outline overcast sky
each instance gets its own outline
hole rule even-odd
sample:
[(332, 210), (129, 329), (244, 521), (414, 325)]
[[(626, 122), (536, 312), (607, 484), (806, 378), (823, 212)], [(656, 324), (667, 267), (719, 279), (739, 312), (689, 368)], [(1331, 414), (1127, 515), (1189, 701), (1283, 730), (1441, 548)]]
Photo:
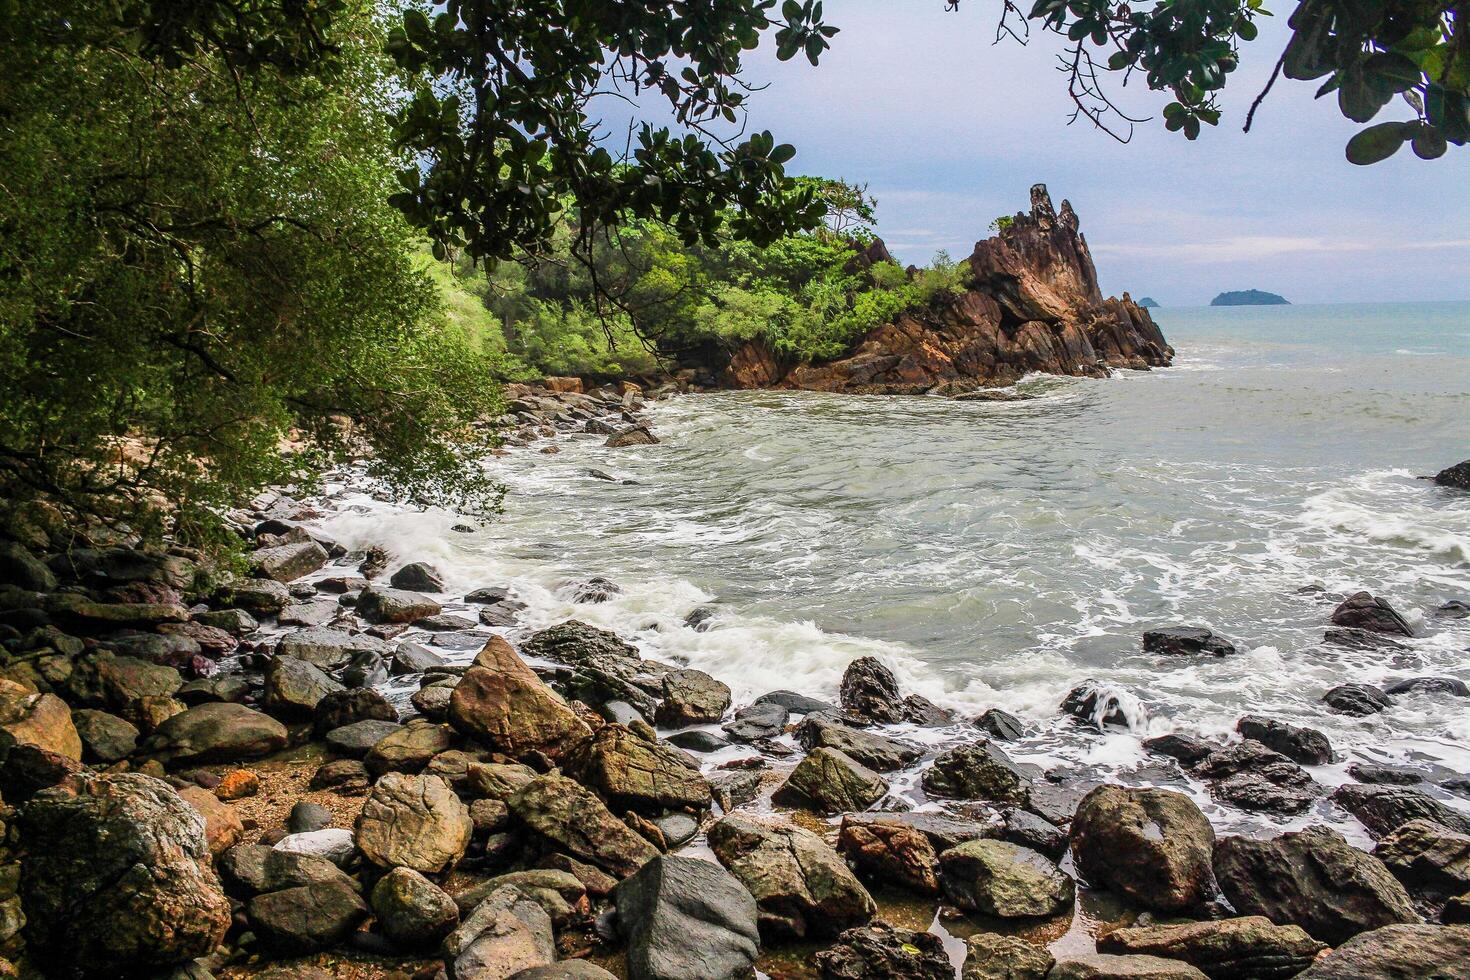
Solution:
[[(1165, 131), (1157, 119), (1140, 125), (1131, 144), (1121, 145), (1083, 122), (1069, 126), (1066, 80), (1055, 68), (1053, 36), (1036, 36), (1029, 47), (991, 44), (997, 3), (963, 2), (959, 13), (945, 13), (942, 0), (825, 0), (826, 20), (842, 29), (817, 69), (801, 58), (782, 65), (766, 54), (753, 63), (751, 75), (769, 79), (770, 87), (752, 98), (751, 123), (798, 147), (793, 169), (868, 183), (879, 203), (879, 231), (901, 261), (923, 263), (940, 247), (964, 257), (994, 217), (1024, 208), (1031, 183), (1046, 182), (1055, 201), (1072, 200), (1107, 291), (1153, 296), (1165, 305), (1201, 305), (1224, 289), (1262, 288), (1299, 302), (1470, 299), (1470, 148), (1451, 151), (1437, 162), (1420, 161), (1406, 148), (1386, 163), (1363, 169), (1346, 163), (1342, 146), (1358, 127), (1339, 116), (1334, 99), (1313, 101), (1314, 83), (1280, 81), (1248, 134), (1240, 132), (1247, 109), (1284, 44), (1286, 2), (1246, 52), (1243, 65), (1230, 81), (1222, 124), (1193, 143)], [(1165, 101), (1139, 84), (1121, 93), (1135, 115), (1156, 114)]]

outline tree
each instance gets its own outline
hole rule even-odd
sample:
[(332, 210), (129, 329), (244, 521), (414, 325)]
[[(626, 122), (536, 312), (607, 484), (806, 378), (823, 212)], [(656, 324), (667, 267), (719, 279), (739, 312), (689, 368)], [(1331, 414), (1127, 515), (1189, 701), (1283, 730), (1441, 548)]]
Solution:
[[(104, 0), (68, 0), (15, 7), (0, 26), (6, 56), (0, 64), (0, 491), (8, 501), (41, 494), (77, 511), (134, 526), (169, 515), (181, 539), (198, 539), (218, 527), (218, 512), (262, 486), (308, 476), (322, 461), (367, 444), (375, 471), (409, 494), (460, 501), (493, 493), (472, 458), (483, 442), (470, 425), (499, 404), (486, 357), (443, 319), (432, 287), (415, 261), (416, 236), (388, 201), (396, 169), (385, 118), (394, 93), (381, 52), (384, 38), (367, 5), (338, 9), (308, 57), (287, 44), (252, 43), (253, 64), (239, 58), (228, 37), (190, 46), (159, 25), (141, 35), (120, 25), (119, 16), (168, 8), (181, 16), (209, 5), (126, 5)], [(222, 27), (205, 17), (202, 37)]]
[[(1322, 80), (1317, 97), (1335, 94), (1341, 114), (1358, 123), (1372, 122), (1397, 96), (1412, 114), (1410, 119), (1379, 122), (1360, 131), (1346, 145), (1347, 160), (1362, 165), (1380, 162), (1408, 143), (1419, 158), (1434, 159), (1470, 140), (1470, 40), (1464, 21), (1470, 9), (1462, 0), (1298, 0), (1288, 22), (1294, 32), (1247, 116), (1245, 128), (1279, 76), (1300, 80)], [(1028, 19), (1068, 39), (1064, 66), (1077, 113), (1126, 142), (1135, 122), (1115, 106), (1105, 88), (1109, 75), (1126, 80), (1140, 72), (1150, 90), (1171, 92), (1173, 99), (1162, 109), (1165, 127), (1196, 140), (1203, 124), (1216, 126), (1220, 118), (1219, 96), (1239, 62), (1240, 45), (1258, 38), (1257, 18), (1271, 15), (1261, 0), (1163, 0), (1150, 7), (1112, 0), (1037, 0), (1026, 14), (1010, 0), (1004, 0), (996, 37), (1024, 38)]]

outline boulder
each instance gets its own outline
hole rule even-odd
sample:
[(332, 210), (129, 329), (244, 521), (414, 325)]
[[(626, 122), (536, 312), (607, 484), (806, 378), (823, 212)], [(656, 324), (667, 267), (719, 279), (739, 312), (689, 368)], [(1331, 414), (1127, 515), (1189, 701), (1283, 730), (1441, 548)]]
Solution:
[(611, 448), (624, 448), (634, 446), (651, 445), (659, 443), (658, 438), (654, 436), (646, 426), (638, 425), (623, 430), (612, 435), (605, 441), (604, 446)]
[(921, 777), (923, 790), (931, 796), (957, 799), (978, 800), (1025, 805), (1030, 799), (1031, 781), (998, 746), (983, 740), (942, 752)]
[(781, 734), (789, 718), (789, 711), (782, 705), (772, 702), (752, 704), (736, 711), (733, 721), (725, 724), (722, 729), (732, 741), (746, 743), (774, 737)]
[(1470, 962), (1470, 927), (1404, 924), (1388, 926), (1362, 933), (1344, 942), (1299, 975), (1300, 980), (1448, 980), (1466, 975), (1466, 964)]
[(1043, 855), (1024, 847), (999, 840), (974, 840), (943, 852), (939, 857), (940, 879), (945, 895), (959, 907), (1006, 919), (1048, 917), (1070, 907), (1075, 895), (1074, 881)]
[(290, 594), (284, 584), (268, 578), (255, 578), (236, 581), (215, 591), (213, 602), (226, 609), (235, 609), (255, 614), (277, 614), (290, 602)]
[(1321, 790), (1307, 772), (1294, 762), (1257, 741), (1247, 740), (1216, 751), (1195, 767), (1195, 773), (1210, 781), (1210, 792), (1213, 797), (1246, 810), (1293, 814), (1303, 812), (1315, 802)]
[(764, 704), (771, 703), (779, 705), (792, 714), (806, 715), (818, 712), (837, 712), (837, 706), (827, 702), (786, 690), (779, 690), (764, 694), (755, 699), (755, 704)]
[(1181, 961), (1146, 955), (1118, 955), (1098, 953), (1078, 956), (1057, 962), (1047, 976), (1047, 980), (1206, 980), (1206, 975), (1194, 967)]
[(408, 867), (425, 874), (433, 874), (453, 868), (463, 856), (472, 832), (472, 824), (466, 807), (442, 778), (430, 775), (413, 775), (391, 772), (379, 779), (365, 803), (356, 823), (356, 844), (368, 860), (383, 868)]
[(303, 955), (342, 944), (369, 915), (368, 907), (356, 890), (342, 880), (327, 880), (258, 895), (246, 904), (246, 915), (252, 929), (265, 949), (278, 956)]
[(1470, 697), (1470, 687), (1464, 681), (1451, 677), (1428, 676), (1409, 678), (1394, 683), (1385, 688), (1385, 693), (1389, 695), (1447, 695), (1457, 697)]
[(861, 876), (927, 895), (937, 894), (939, 890), (937, 850), (926, 835), (913, 827), (897, 822), (858, 822), (845, 817), (841, 826), (837, 847)]
[(503, 874), (486, 880), (453, 896), (454, 901), (463, 914), (471, 911), (502, 886), (511, 885), (543, 907), (557, 928), (564, 928), (578, 913), (578, 908), (585, 908), (586, 888), (576, 876), (564, 870), (537, 868)]
[(369, 687), (328, 693), (316, 706), (313, 718), (313, 732), (320, 736), (337, 729), (365, 720), (388, 722), (398, 722), (398, 711), (380, 694)]
[(109, 977), (165, 968), (213, 953), (230, 923), (230, 907), (214, 872), (200, 815), (163, 782), (144, 775), (123, 773), (86, 778), (73, 788), (40, 791), (19, 813), (24, 847), (20, 884), (27, 924), (26, 941), (33, 958), (67, 975)]
[(1144, 740), (1142, 746), (1147, 751), (1175, 759), (1182, 765), (1187, 767), (1192, 766), (1206, 759), (1218, 747), (1197, 737), (1182, 733), (1169, 733)]
[(436, 567), (428, 563), (419, 561), (406, 564), (394, 572), (389, 579), (390, 585), (397, 589), (413, 592), (424, 592), (441, 593), (445, 591), (445, 583), (442, 575)]
[(1183, 961), (1197, 968), (1213, 980), (1286, 980), (1304, 970), (1326, 947), (1295, 925), (1277, 926), (1261, 915), (1214, 921), (1121, 928), (1101, 935), (1097, 943), (1099, 952), (1124, 955), (1148, 955)]
[(525, 656), (561, 663), (576, 664), (591, 660), (608, 659), (638, 659), (637, 648), (625, 642), (614, 633), (573, 620), (538, 631), (526, 640), (521, 647)]
[(628, 975), (639, 980), (679, 980), (696, 977), (712, 980), (734, 980), (748, 976), (760, 949), (756, 902), (743, 885), (720, 865), (700, 859), (660, 855), (647, 862), (639, 871), (619, 883), (613, 892), (618, 928), (628, 944)]
[(459, 923), (459, 908), (451, 897), (417, 871), (407, 867), (399, 867), (391, 870), (378, 881), (371, 894), (371, 905), (380, 930), (393, 944), (406, 949), (430, 948), (441, 942)]
[(1470, 459), (1442, 470), (1433, 477), (1433, 481), (1438, 485), (1461, 490), (1470, 490)]
[(354, 861), (358, 852), (353, 832), (342, 828), (329, 828), (304, 833), (288, 834), (275, 844), (274, 849), (283, 852), (321, 857), (342, 868), (350, 866)]
[(1364, 716), (1382, 711), (1392, 703), (1390, 698), (1380, 689), (1371, 685), (1356, 683), (1348, 683), (1333, 687), (1324, 694), (1322, 700), (1333, 710), (1339, 713), (1357, 716)]
[(840, 934), (832, 947), (815, 954), (814, 959), (822, 980), (953, 980), (954, 970), (941, 938), (931, 933), (893, 927), (882, 921), (875, 921), (870, 924), (849, 929)]
[(658, 724), (668, 727), (683, 727), (688, 725), (718, 722), (731, 705), (731, 692), (728, 686), (699, 670), (685, 669), (667, 673), (662, 677), (663, 699), (659, 704), (656, 714)]
[(324, 671), (335, 671), (347, 665), (359, 653), (370, 653), (380, 656), (389, 656), (393, 650), (392, 644), (364, 633), (353, 634), (342, 630), (324, 627), (310, 627), (283, 635), (276, 643), (275, 653), (306, 662)]
[(550, 918), (542, 907), (515, 887), (507, 885), (498, 889), (462, 918), (461, 922), (444, 940), (441, 950), (450, 966), (450, 975), (456, 980), (504, 980), (536, 967), (550, 967), (556, 960), (555, 939)]
[(454, 728), (515, 759), (538, 751), (556, 760), (591, 736), (590, 730), (574, 711), (535, 674), (502, 637), (492, 637), (460, 680), (451, 697), (448, 718)]
[(1214, 870), (1223, 893), (1241, 914), (1264, 916), (1279, 925), (1297, 924), (1317, 939), (1336, 946), (1358, 933), (1388, 925), (1419, 921), (1405, 889), (1379, 860), (1350, 846), (1342, 836), (1329, 828), (1317, 826), (1262, 841), (1239, 837), (1223, 837), (1215, 847)]
[(843, 817), (843, 825), (871, 826), (881, 824), (907, 827), (922, 833), (939, 853), (968, 841), (997, 837), (1004, 831), (1004, 819), (996, 812), (975, 813), (976, 808), (972, 808), (970, 817), (959, 817), (940, 812), (914, 812), (870, 813), (848, 814)]
[(389, 671), (393, 676), (420, 673), (444, 666), (445, 661), (441, 655), (417, 643), (406, 641), (398, 644), (389, 665)]
[(218, 798), (210, 791), (199, 786), (186, 786), (177, 791), (180, 797), (196, 810), (204, 821), (206, 842), (211, 855), (217, 856), (237, 843), (244, 832), (243, 823), (232, 807)]
[(890, 670), (874, 657), (861, 657), (851, 662), (845, 670), (839, 689), (839, 697), (842, 708), (852, 717), (864, 723), (890, 723), (906, 721), (921, 725), (935, 725), (947, 723), (949, 714), (920, 696), (901, 697), (896, 679)]
[(889, 772), (907, 767), (920, 758), (921, 753), (918, 749), (887, 737), (858, 729), (836, 720), (827, 711), (807, 715), (797, 727), (795, 733), (797, 740), (809, 752), (823, 747), (836, 750), (867, 767), (880, 772)]
[(288, 736), (285, 727), (275, 719), (240, 704), (221, 702), (210, 702), (195, 706), (164, 721), (144, 743), (143, 750), (166, 764), (227, 762), (263, 757), (286, 747)]
[(1345, 600), (1333, 611), (1331, 619), (1334, 625), (1376, 633), (1413, 636), (1413, 630), (1400, 614), (1385, 600), (1365, 592), (1358, 592)]
[(376, 745), (386, 737), (401, 730), (404, 726), (393, 722), (377, 720), (364, 720), (332, 730), (325, 735), (325, 741), (329, 749), (337, 754), (360, 760)]
[(1237, 651), (1233, 644), (1205, 627), (1165, 627), (1144, 632), (1142, 639), (1143, 652), (1181, 656), (1205, 655), (1220, 657), (1233, 654)]
[(594, 793), (572, 780), (556, 774), (546, 774), (533, 779), (507, 800), (513, 813), (530, 828), (573, 856), (592, 863), (621, 878), (630, 875), (658, 853), (656, 849), (614, 816)]
[(1275, 751), (1298, 763), (1305, 765), (1324, 765), (1332, 762), (1333, 752), (1327, 737), (1319, 731), (1310, 728), (1294, 726), (1286, 723), (1256, 715), (1246, 715), (1239, 719), (1236, 729), (1243, 738), (1260, 742)]
[(328, 553), (316, 542), (309, 540), (303, 542), (287, 543), (257, 550), (251, 556), (252, 571), (261, 577), (284, 583), (303, 577), (321, 568), (328, 560)]
[(529, 968), (515, 973), (510, 980), (619, 980), (615, 976), (604, 969), (584, 959), (570, 959), (547, 965)]
[(67, 704), (53, 694), (36, 692), (11, 680), (0, 678), (0, 728), (13, 737), (16, 743), (33, 745), (78, 762), (82, 757), (83, 743)]
[(184, 682), (178, 670), (129, 656), (120, 656), (97, 649), (77, 658), (66, 684), (71, 703), (111, 709), (117, 711), (125, 709), (137, 699), (145, 697), (172, 697)]
[(615, 809), (654, 813), (673, 808), (700, 811), (710, 808), (710, 786), (692, 759), (679, 750), (643, 736), (621, 725), (607, 723), (567, 758), (565, 770), (576, 774), (580, 782), (597, 792)]
[(23, 545), (17, 542), (0, 540), (0, 584), (10, 585), (33, 592), (49, 592), (57, 588), (58, 582), (53, 572)]
[(330, 694), (344, 690), (343, 686), (319, 669), (310, 664), (292, 657), (277, 655), (268, 662), (264, 673), (265, 687), (264, 705), (274, 714), (288, 718), (310, 718), (320, 702)]
[(377, 624), (409, 623), (442, 612), (442, 606), (437, 602), (419, 593), (370, 585), (359, 594), (355, 609), (358, 615), (370, 622)]
[(220, 609), (193, 613), (193, 622), (209, 628), (221, 630), (235, 637), (241, 637), (259, 630), (259, 623), (244, 609)]
[(1169, 790), (1101, 786), (1086, 794), (1071, 824), (1071, 847), (1078, 874), (1092, 886), (1117, 891), (1135, 903), (1157, 912), (1175, 913), (1203, 904), (1213, 896), (1211, 865), (1215, 836), (1209, 821), (1187, 795)]
[(1470, 892), (1470, 834), (1457, 832), (1430, 820), (1419, 818), (1404, 823), (1383, 838), (1372, 852), (1406, 888), (1411, 894), (1434, 906), (1441, 905), (1449, 899)]
[(783, 796), (792, 796), (808, 804), (821, 813), (834, 814), (865, 810), (886, 795), (889, 786), (880, 776), (841, 752), (828, 748), (818, 748), (807, 755), (789, 775), (781, 790)]
[(1129, 705), (1125, 703), (1125, 692), (1093, 680), (1089, 680), (1069, 691), (1058, 707), (1061, 711), (1101, 730), (1110, 724), (1130, 729), (1133, 723), (1129, 716)]
[(1408, 822), (1417, 819), (1427, 819), (1459, 833), (1470, 834), (1470, 815), (1450, 807), (1424, 792), (1407, 786), (1383, 785), (1364, 785), (1348, 783), (1338, 787), (1332, 794), (1332, 800), (1357, 818), (1375, 839), (1382, 838)]
[(816, 835), (796, 827), (766, 824), (733, 814), (722, 819), (708, 831), (709, 844), (720, 862), (744, 884), (758, 903), (761, 934), (769, 938), (831, 937), (850, 927), (868, 922), (876, 911), (872, 898), (840, 857)]
[(1025, 736), (1025, 726), (1017, 717), (999, 708), (989, 708), (975, 720), (976, 727), (991, 737), (1001, 741), (1015, 741)]
[(247, 897), (327, 881), (337, 881), (352, 886), (355, 882), (330, 860), (316, 855), (281, 850), (261, 844), (237, 844), (222, 853), (219, 863), (220, 871), (231, 893)]
[(434, 757), (449, 750), (452, 743), (452, 730), (447, 726), (423, 719), (414, 720), (386, 734), (370, 748), (363, 758), (363, 763), (370, 776), (376, 778), (387, 772), (417, 773), (423, 771)]
[(1045, 980), (1056, 961), (1053, 955), (1044, 947), (1017, 937), (996, 933), (980, 933), (966, 940), (966, 954), (960, 980)]

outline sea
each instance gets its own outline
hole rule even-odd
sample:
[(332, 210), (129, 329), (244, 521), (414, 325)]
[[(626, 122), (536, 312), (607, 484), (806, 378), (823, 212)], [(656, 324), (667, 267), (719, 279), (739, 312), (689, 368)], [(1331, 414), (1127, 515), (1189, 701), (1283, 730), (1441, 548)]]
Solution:
[[(1296, 818), (1242, 813), (1211, 799), (1204, 785), (1172, 775), (1141, 747), (1144, 738), (1174, 731), (1229, 741), (1242, 714), (1261, 714), (1325, 732), (1338, 758), (1310, 772), (1327, 787), (1346, 781), (1353, 761), (1413, 767), (1424, 775), (1423, 789), (1468, 812), (1470, 800), (1437, 784), (1470, 772), (1470, 698), (1441, 693), (1398, 696), (1385, 712), (1360, 719), (1330, 712), (1322, 693), (1345, 681), (1381, 685), (1416, 676), (1470, 678), (1470, 622), (1437, 612), (1450, 600), (1470, 600), (1470, 493), (1441, 488), (1424, 478), (1470, 456), (1470, 303), (1156, 309), (1155, 317), (1178, 354), (1173, 367), (1090, 380), (1033, 375), (1015, 386), (1028, 399), (1002, 402), (770, 391), (685, 394), (651, 404), (657, 446), (605, 449), (602, 436), (574, 434), (511, 451), (489, 464), (507, 491), (499, 517), (471, 521), (453, 512), (393, 504), (348, 481), (327, 487), (334, 506), (321, 528), (350, 547), (385, 546), (398, 560), (429, 560), (444, 572), (450, 593), (508, 584), (529, 607), (511, 636), (573, 618), (618, 632), (650, 659), (700, 668), (731, 685), (737, 706), (779, 688), (833, 701), (846, 665), (872, 655), (893, 669), (902, 687), (957, 711), (957, 725), (898, 733), (938, 748), (977, 737), (968, 720), (995, 706), (1021, 718), (1028, 735), (1006, 748), (1016, 760), (1067, 776), (1181, 787), (1195, 796), (1218, 827), (1260, 834), (1326, 821), (1366, 846), (1363, 829), (1326, 799)], [(1322, 643), (1335, 603), (1362, 589), (1389, 600), (1415, 628), (1399, 649), (1356, 650)], [(1183, 659), (1142, 652), (1142, 631), (1172, 625), (1206, 626), (1236, 645), (1235, 656)], [(1129, 723), (1098, 729), (1059, 712), (1066, 692), (1090, 680), (1118, 694)], [(622, 590), (603, 604), (574, 603), (577, 585), (598, 575)], [(897, 777), (894, 793), (924, 807), (914, 773)], [(694, 610), (714, 610), (704, 631), (684, 624)]]

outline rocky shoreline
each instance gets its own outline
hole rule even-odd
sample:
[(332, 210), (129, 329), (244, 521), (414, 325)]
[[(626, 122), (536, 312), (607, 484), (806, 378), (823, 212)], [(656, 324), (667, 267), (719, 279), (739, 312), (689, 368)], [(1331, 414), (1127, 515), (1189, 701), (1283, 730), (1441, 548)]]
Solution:
[[(1217, 803), (1248, 812), (1290, 816), (1326, 804), (1353, 816), (1376, 843), (1370, 854), (1325, 825), (1265, 837), (1221, 835), (1186, 792), (1106, 783), (1014, 762), (1005, 747), (1025, 726), (999, 706), (968, 719), (905, 690), (878, 659), (853, 660), (832, 703), (780, 690), (737, 704), (723, 681), (685, 665), (646, 660), (628, 639), (574, 619), (537, 630), (524, 626), (513, 580), (448, 594), (440, 571), (414, 554), (350, 553), (318, 529), (334, 503), (271, 493), (232, 518), (252, 547), (250, 576), (224, 581), (187, 550), (148, 551), (125, 539), (80, 545), (42, 510), (9, 522), (16, 539), (0, 543), (0, 793), (6, 834), (0, 860), (0, 975), (224, 977), (701, 978), (765, 975), (779, 978), (1452, 977), (1470, 960), (1470, 817), (1444, 800), (1470, 791), (1464, 774), (1426, 784), (1412, 770), (1357, 765), (1354, 782), (1329, 792), (1304, 768), (1334, 757), (1322, 733), (1267, 717), (1242, 716), (1236, 740), (1215, 743), (1180, 732), (1148, 740), (1162, 773), (1202, 786)], [(657, 442), (635, 386), (582, 393), (580, 381), (554, 381), (549, 388), (512, 390), (510, 451), (555, 451), (557, 433), (595, 432), (615, 451)], [(1386, 602), (1364, 593), (1334, 599), (1326, 640), (1391, 650), (1413, 627)], [(1470, 692), (1451, 678), (1417, 677), (1384, 691), (1346, 679), (1325, 697), (1323, 711), (1369, 714), (1403, 693), (1428, 690), (1456, 705)], [(1083, 679), (1057, 709), (1098, 733), (1128, 720), (1127, 694)], [(1233, 644), (1207, 630), (1178, 626), (1143, 633), (1141, 649), (1160, 658), (1234, 656)], [(591, 577), (572, 586), (573, 602), (591, 607), (617, 593), (618, 583)], [(718, 628), (697, 608), (681, 629)]]

